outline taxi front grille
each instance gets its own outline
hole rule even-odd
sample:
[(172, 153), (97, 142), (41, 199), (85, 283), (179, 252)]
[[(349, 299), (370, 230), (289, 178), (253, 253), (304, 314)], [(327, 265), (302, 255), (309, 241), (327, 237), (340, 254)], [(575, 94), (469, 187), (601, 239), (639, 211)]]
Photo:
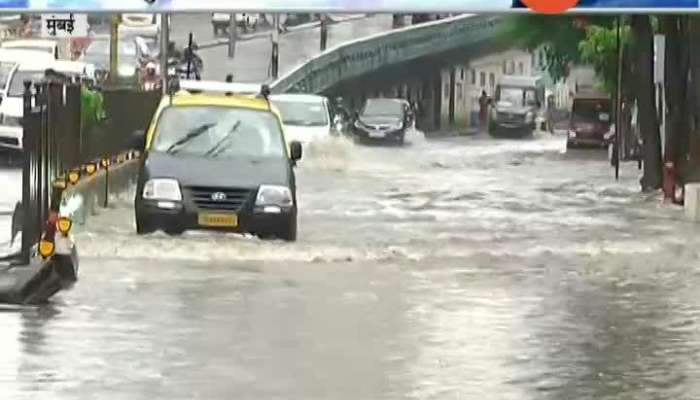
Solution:
[(210, 187), (194, 186), (188, 188), (189, 193), (194, 204), (200, 209), (223, 210), (237, 211), (249, 200), (253, 190), (240, 188), (224, 188)]

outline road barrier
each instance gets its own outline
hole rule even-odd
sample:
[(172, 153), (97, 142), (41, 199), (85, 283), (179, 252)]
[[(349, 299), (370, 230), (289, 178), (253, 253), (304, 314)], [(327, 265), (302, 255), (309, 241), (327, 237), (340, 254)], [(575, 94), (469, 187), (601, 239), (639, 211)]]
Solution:
[[(22, 246), (19, 253), (0, 258), (0, 303), (33, 304), (44, 302), (61, 290), (69, 289), (77, 281), (78, 254), (70, 234), (73, 224), (81, 224), (99, 207), (108, 207), (110, 196), (127, 191), (136, 175), (140, 153), (128, 148), (132, 126), (142, 129), (150, 119), (149, 110), (153, 110), (159, 99), (159, 94), (132, 91), (115, 93), (105, 92), (107, 115), (119, 115), (120, 121), (106, 122), (97, 131), (83, 132), (84, 124), (81, 118), (81, 108), (84, 88), (79, 85), (54, 80), (50, 82), (25, 82), (23, 129), (23, 145), (24, 153), (22, 202), (16, 208), (13, 217), (13, 241), (17, 231), (21, 231)], [(125, 114), (129, 123), (119, 124)], [(124, 104), (132, 104), (131, 110)]]

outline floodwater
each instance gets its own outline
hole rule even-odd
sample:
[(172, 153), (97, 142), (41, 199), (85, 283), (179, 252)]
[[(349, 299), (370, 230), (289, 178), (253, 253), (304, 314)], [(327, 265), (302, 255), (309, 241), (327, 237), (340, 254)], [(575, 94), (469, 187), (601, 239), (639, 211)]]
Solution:
[(298, 243), (268, 242), (232, 235), (197, 233), (174, 238), (161, 234), (136, 237), (128, 196), (90, 221), (87, 228), (76, 234), (82, 259), (80, 283), (44, 308), (8, 309), (0, 314), (0, 391), (2, 399), (353, 399), (634, 399), (675, 400), (700, 398), (700, 291), (698, 227), (683, 221), (680, 208), (660, 204), (657, 196), (640, 195), (636, 165), (625, 165), (618, 183), (603, 152), (585, 150), (565, 153), (564, 138), (543, 136), (523, 141), (494, 140), (483, 136), (426, 140), (417, 134), (405, 148), (357, 146), (342, 141), (308, 150), (297, 171), (300, 206)]

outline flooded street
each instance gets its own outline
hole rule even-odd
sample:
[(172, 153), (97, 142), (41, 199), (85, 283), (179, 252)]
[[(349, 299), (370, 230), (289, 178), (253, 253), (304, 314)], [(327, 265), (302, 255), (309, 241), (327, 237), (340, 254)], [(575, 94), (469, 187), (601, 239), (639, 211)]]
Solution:
[(426, 140), (416, 135), (405, 148), (360, 146), (340, 142), (306, 150), (298, 168), (299, 242), (266, 242), (234, 235), (191, 233), (173, 239), (161, 233), (137, 238), (128, 198), (89, 221), (87, 228), (76, 234), (81, 255), (80, 280), (73, 291), (61, 294), (47, 307), (0, 311), (0, 391), (2, 399), (348, 399), (634, 399), (675, 400), (700, 398), (700, 295), (696, 289), (700, 283), (698, 226), (682, 220), (682, 209), (659, 204), (658, 197), (639, 194), (637, 164), (624, 164), (618, 183), (603, 151), (565, 151), (564, 137), (543, 137), (522, 141), (496, 140), (483, 136)]

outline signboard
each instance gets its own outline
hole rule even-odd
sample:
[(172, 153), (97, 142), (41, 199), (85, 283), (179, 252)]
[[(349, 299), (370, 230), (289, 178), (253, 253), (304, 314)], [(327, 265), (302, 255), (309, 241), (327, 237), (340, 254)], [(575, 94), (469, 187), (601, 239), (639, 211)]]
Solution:
[(44, 38), (65, 38), (84, 37), (88, 36), (88, 23), (86, 14), (77, 14), (69, 13), (67, 14), (42, 14), (41, 19), (41, 36)]

